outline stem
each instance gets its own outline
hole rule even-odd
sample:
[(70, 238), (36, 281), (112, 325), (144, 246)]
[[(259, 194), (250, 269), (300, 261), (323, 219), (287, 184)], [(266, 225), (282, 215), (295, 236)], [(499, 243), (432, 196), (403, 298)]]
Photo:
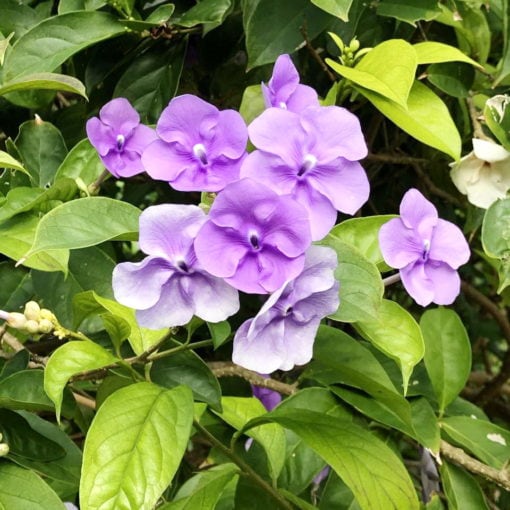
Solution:
[(386, 287), (401, 280), (400, 273), (396, 273), (387, 277), (382, 280), (385, 287)]
[(280, 508), (287, 510), (293, 510), (289, 502), (274, 488), (261, 477), (242, 459), (234, 452), (220, 441), (204, 427), (194, 420), (194, 426), (202, 434), (216, 447), (220, 450), (236, 464), (237, 464), (244, 474), (247, 476), (263, 490), (269, 494), (278, 504)]
[(210, 346), (213, 345), (213, 339), (208, 339), (210, 340), (205, 340), (197, 342), (191, 343), (185, 343), (176, 347), (149, 355), (146, 359), (151, 362), (171, 355), (179, 352), (197, 348)]

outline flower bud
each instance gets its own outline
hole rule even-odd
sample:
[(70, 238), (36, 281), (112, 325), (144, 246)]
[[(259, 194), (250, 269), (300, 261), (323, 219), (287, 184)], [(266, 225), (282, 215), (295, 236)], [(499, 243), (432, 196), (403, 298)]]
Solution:
[(40, 314), (41, 310), (38, 303), (34, 301), (30, 301), (25, 304), (24, 314), (27, 319), (30, 320), (38, 321), (40, 318)]
[(24, 329), (26, 325), (27, 321), (27, 320), (24, 314), (16, 312), (11, 312), (7, 320), (7, 324), (11, 327), (12, 327), (16, 329)]
[(40, 314), (40, 318), (42, 319), (46, 319), (53, 323), (56, 323), (56, 318), (54, 314), (49, 310), (45, 308), (42, 308)]
[(10, 449), (8, 444), (6, 443), (0, 443), (0, 457), (5, 456), (8, 454)]
[(54, 325), (50, 320), (46, 319), (41, 319), (39, 322), (39, 331), (42, 333), (49, 333), (54, 330)]
[(355, 38), (354, 38), (350, 41), (349, 45), (349, 49), (354, 53), (360, 48), (360, 41)]
[(24, 328), (27, 332), (34, 334), (39, 332), (39, 324), (37, 321), (33, 320), (28, 320), (25, 325)]

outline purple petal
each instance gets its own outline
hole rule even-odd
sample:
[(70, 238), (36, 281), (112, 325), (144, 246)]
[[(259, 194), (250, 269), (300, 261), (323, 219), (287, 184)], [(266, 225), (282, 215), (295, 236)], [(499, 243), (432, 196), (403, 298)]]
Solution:
[(429, 257), (434, 260), (447, 263), (452, 269), (456, 269), (461, 265), (465, 264), (469, 260), (470, 254), (469, 246), (462, 232), (457, 226), (450, 222), (438, 218), (438, 223), (434, 229), (430, 243)]
[(246, 125), (243, 119), (239, 113), (233, 110), (224, 110), (219, 113), (218, 119), (213, 138), (208, 148), (208, 152), (212, 159), (216, 158), (220, 156), (224, 156), (230, 159), (237, 160), (245, 153), (248, 139), (248, 134)]
[(191, 156), (189, 152), (184, 151), (175, 144), (170, 144), (161, 140), (156, 140), (145, 149), (142, 155), (142, 164), (148, 174), (154, 179), (166, 181), (172, 183), (181, 174), (190, 170), (194, 172), (198, 166), (197, 161)]
[(277, 392), (268, 388), (259, 386), (251, 385), (253, 396), (260, 400), (262, 404), (263, 404), (267, 411), (271, 411), (280, 403), (282, 399), (281, 395)]
[(86, 124), (86, 130), (87, 136), (92, 144), (99, 154), (101, 156), (105, 156), (114, 146), (115, 142), (115, 136), (111, 128), (103, 123), (96, 117), (91, 117)]
[(285, 102), (295, 90), (299, 83), (299, 75), (296, 68), (288, 54), (282, 54), (277, 59), (274, 66), (272, 76), (269, 82), (269, 88), (273, 91), (274, 95), (272, 106), (280, 107), (279, 106), (278, 102)]
[(457, 271), (453, 269), (446, 264), (425, 264), (425, 274), (432, 283), (434, 292), (433, 302), (439, 305), (447, 305), (452, 304), (460, 292), (460, 278)]
[(416, 302), (422, 306), (428, 306), (434, 299), (435, 292), (434, 283), (428, 276), (425, 271), (425, 265), (422, 261), (410, 265), (400, 269), (400, 276), (405, 289)]
[(159, 299), (161, 294), (161, 288), (172, 275), (174, 271), (161, 258), (147, 257), (143, 261), (136, 263), (125, 262), (117, 265), (114, 269), (112, 277), (112, 283), (115, 299), (120, 303), (126, 306), (137, 309), (144, 309), (149, 308), (155, 304)]
[(115, 98), (104, 105), (99, 112), (99, 116), (102, 122), (122, 134), (126, 136), (135, 128), (140, 124), (140, 117), (138, 113), (126, 98)]
[(402, 221), (406, 227), (414, 229), (418, 232), (422, 240), (427, 240), (430, 242), (433, 227), (437, 224), (438, 216), (437, 211), (433, 204), (429, 201), (416, 189), (412, 188), (405, 193), (400, 205), (400, 213)]
[(135, 128), (130, 137), (127, 138), (123, 149), (136, 152), (141, 155), (148, 146), (150, 144), (158, 138), (155, 130), (144, 125), (140, 124)]
[(406, 228), (401, 218), (395, 218), (390, 220), (381, 227), (379, 231), (379, 243), (382, 255), (386, 263), (391, 267), (401, 269), (421, 258), (424, 250), (423, 242), (412, 229)]
[(104, 156), (99, 156), (107, 170), (111, 172), (116, 177), (131, 177), (145, 171), (141, 160), (140, 154), (134, 151), (124, 150), (121, 152), (117, 152), (116, 150), (112, 150)]
[(298, 322), (306, 322), (318, 318), (320, 319), (336, 312), (340, 304), (339, 295), (339, 283), (335, 281), (331, 288), (321, 292), (315, 292), (304, 299), (295, 303), (293, 307), (293, 318), (294, 316)]
[(315, 107), (320, 106), (317, 93), (313, 88), (305, 85), (299, 84), (294, 91), (290, 96), (286, 104), (288, 110), (293, 112), (300, 113), (310, 106)]
[(163, 204), (149, 207), (143, 211), (140, 217), (140, 234), (139, 241), (141, 250), (145, 253), (166, 258), (176, 257), (181, 258), (186, 256), (199, 230), (206, 220), (205, 214), (198, 206), (177, 204)]

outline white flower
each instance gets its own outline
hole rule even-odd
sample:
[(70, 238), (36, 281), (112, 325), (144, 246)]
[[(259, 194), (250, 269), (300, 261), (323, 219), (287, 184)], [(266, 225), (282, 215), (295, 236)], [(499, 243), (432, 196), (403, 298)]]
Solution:
[(476, 206), (486, 209), (498, 199), (505, 198), (510, 185), (510, 153), (500, 145), (492, 142), (480, 139), (473, 139), (473, 151), (455, 163), (451, 164), (451, 178), (460, 192), (467, 195), (469, 202)]

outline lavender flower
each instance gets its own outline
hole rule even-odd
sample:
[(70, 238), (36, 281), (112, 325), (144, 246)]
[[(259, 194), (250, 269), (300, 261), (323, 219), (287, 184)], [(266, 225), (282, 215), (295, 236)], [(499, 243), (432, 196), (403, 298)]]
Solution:
[(241, 177), (249, 177), (269, 186), (280, 194), (289, 194), (307, 209), (310, 218), (313, 241), (325, 236), (336, 222), (337, 210), (349, 214), (356, 212), (369, 197), (369, 185), (367, 177), (358, 160), (366, 156), (367, 149), (357, 117), (341, 107), (331, 106), (327, 107), (309, 107), (299, 115), (289, 111), (273, 108), (264, 111), (248, 128), (251, 141), (259, 149), (251, 153), (245, 160), (241, 169)]
[(284, 54), (279, 56), (274, 65), (272, 77), (267, 85), (262, 82), (262, 90), (265, 102), (267, 108), (272, 107), (276, 107), (291, 110), (289, 111), (300, 112), (309, 106), (319, 106), (318, 96), (315, 90), (308, 86), (299, 83), (299, 75), (289, 55)]
[(387, 264), (400, 270), (400, 274), (404, 287), (418, 304), (426, 306), (432, 302), (442, 305), (451, 304), (460, 292), (460, 279), (457, 271), (458, 267), (468, 261), (470, 254), (469, 247), (460, 229), (452, 223), (438, 218), (437, 209), (417, 189), (410, 189), (404, 196), (400, 205), (400, 218), (392, 219), (381, 227), (379, 234), (379, 241), (382, 254)]
[(255, 318), (249, 320), (242, 324), (234, 338), (233, 361), (246, 368), (263, 373), (270, 373), (278, 369), (289, 370), (295, 365), (306, 364), (312, 357), (314, 339), (322, 318), (335, 312), (339, 306), (338, 283), (333, 276), (337, 263), (336, 254), (332, 249), (320, 246), (312, 246), (307, 252), (303, 272), (295, 279), (287, 282), (277, 291), (271, 295)]
[(161, 114), (156, 130), (160, 139), (151, 144), (143, 154), (142, 160), (147, 172), (152, 178), (166, 181), (177, 190), (186, 191), (218, 191), (239, 178), (239, 167), (245, 155), (247, 140), (247, 128), (240, 114), (233, 110), (220, 111), (214, 106), (192, 95), (182, 95), (173, 99)]
[(116, 266), (113, 273), (113, 286), (115, 297), (119, 302), (137, 310), (137, 319), (142, 326), (154, 329), (184, 325), (195, 315), (209, 322), (219, 322), (236, 313), (239, 307), (238, 294), (233, 288), (222, 280), (207, 273), (196, 259), (193, 243), (197, 233), (206, 220), (205, 214), (199, 207), (192, 205), (164, 204), (147, 208), (140, 216), (140, 249), (149, 256), (137, 263), (124, 262)]
[[(260, 400), (262, 404), (263, 404), (267, 411), (271, 411), (281, 402), (282, 398), (278, 392), (262, 386), (251, 385), (253, 396)], [(265, 378), (270, 377), (266, 374), (260, 374)]]
[(142, 153), (147, 146), (157, 138), (156, 133), (147, 126), (140, 124), (140, 116), (126, 98), (116, 98), (104, 105), (99, 112), (99, 118), (93, 117), (87, 121), (86, 126), (87, 135), (91, 143), (97, 151), (106, 169), (116, 177), (129, 177), (143, 172), (144, 170), (141, 160)]
[(216, 198), (209, 213), (209, 220), (201, 229), (195, 241), (195, 248), (197, 257), (202, 266), (213, 275), (224, 278), (233, 286), (245, 292), (262, 294), (272, 292), (277, 289), (288, 279), (294, 278), (301, 272), (304, 262), (304, 253), (311, 243), (308, 218), (306, 210), (289, 196), (280, 196), (265, 186), (249, 179), (243, 179), (227, 186)]

